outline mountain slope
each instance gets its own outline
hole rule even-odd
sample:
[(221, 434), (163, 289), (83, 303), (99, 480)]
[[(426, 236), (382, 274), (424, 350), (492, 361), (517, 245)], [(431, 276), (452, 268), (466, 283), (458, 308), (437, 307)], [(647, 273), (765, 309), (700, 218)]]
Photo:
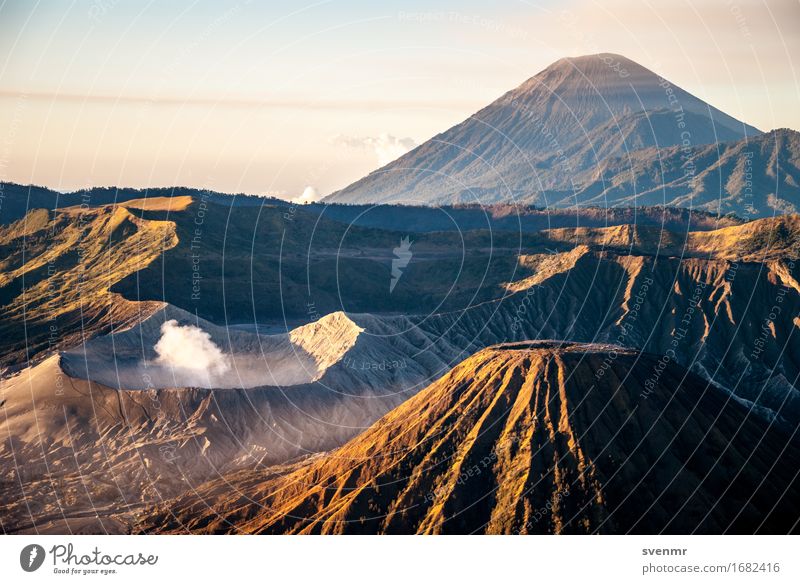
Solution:
[[(800, 516), (800, 488), (795, 470), (800, 462), (793, 438), (756, 417), (727, 394), (671, 362), (661, 367), (658, 356), (607, 346), (539, 342), (492, 347), (476, 354), (335, 452), (312, 459), (285, 474), (256, 485), (248, 474), (203, 486), (195, 496), (165, 503), (139, 525), (144, 531), (230, 531), (250, 533), (598, 533), (788, 532)], [(238, 481), (247, 482), (248, 501), (242, 500)]]
[(593, 170), (604, 160), (646, 147), (683, 145), (688, 135), (691, 144), (704, 144), (735, 140), (759, 134), (758, 130), (723, 113), (636, 63), (619, 55), (600, 54), (560, 60), (456, 126), (436, 136), (398, 159), (327, 198), (327, 202), (388, 202), (427, 203), (526, 200), (544, 203), (542, 192), (572, 192), (577, 186), (580, 173)]
[(96, 334), (132, 325), (161, 307), (159, 302), (131, 302), (108, 290), (113, 284), (142, 269), (178, 243), (174, 222), (138, 218), (125, 207), (108, 205), (89, 209), (73, 208), (50, 212), (44, 209), (32, 211), (22, 219), (0, 229), (0, 341), (3, 351), (0, 357), (0, 364), (20, 364), (41, 352), (72, 346)]
[[(363, 367), (355, 365), (393, 354), (384, 343), (361, 339), (353, 347), (353, 333), (361, 329), (340, 312), (282, 335), (262, 335), (217, 327), (168, 305), (131, 329), (89, 340), (83, 345), (45, 359), (14, 374), (0, 378), (0, 501), (4, 501), (0, 528), (5, 533), (24, 531), (51, 533), (124, 531), (135, 510), (237, 469), (265, 468), (300, 456), (336, 448), (403, 401), (412, 392), (415, 381), (432, 376), (432, 363), (444, 367), (444, 363), (431, 358), (393, 367)], [(230, 389), (205, 388), (178, 368), (152, 359), (153, 347), (159, 337), (159, 324), (169, 320), (198, 327), (222, 347), (230, 360), (230, 370), (212, 380)], [(204, 357), (193, 352), (194, 361)]]
[(550, 203), (556, 206), (565, 206), (574, 204), (611, 206), (662, 205), (680, 206), (720, 213), (734, 213), (749, 219), (784, 213), (796, 213), (800, 207), (800, 133), (789, 129), (780, 129), (754, 137), (733, 142), (685, 148), (675, 146), (659, 149), (649, 148), (630, 153), (629, 157), (607, 159), (591, 176), (586, 178), (578, 190), (560, 199), (554, 195)]
[[(4, 519), (7, 530), (41, 529), (65, 532), (79, 522), (83, 530), (102, 530), (94, 520), (96, 507), (118, 527), (130, 521), (130, 516), (113, 515), (120, 497), (131, 504), (131, 511), (217, 477), (278, 464), (340, 446), (458, 364), (488, 345), (539, 338), (611, 343), (671, 356), (670, 360), (731, 393), (736, 401), (752, 409), (751, 416), (791, 431), (800, 419), (800, 335), (800, 286), (796, 259), (800, 256), (800, 218), (789, 215), (701, 233), (671, 233), (648, 227), (620, 226), (605, 228), (554, 229), (538, 234), (542, 244), (521, 253), (518, 278), (490, 281), (506, 297), (488, 302), (470, 302), (455, 311), (405, 315), (331, 313), (278, 335), (256, 334), (257, 326), (218, 326), (169, 305), (127, 329), (89, 339), (114, 322), (102, 317), (91, 322), (79, 346), (0, 381), (0, 462), (6, 471), (0, 484), (2, 499), (15, 502)], [(230, 368), (209, 384), (189, 378), (154, 358), (165, 322), (200, 328), (229, 359)], [(79, 485), (86, 478), (111, 486), (89, 500)], [(425, 290), (426, 278), (410, 278), (406, 281), (415, 295)], [(51, 435), (66, 436), (62, 446), (42, 449)], [(280, 302), (278, 293), (259, 297), (260, 302)], [(30, 495), (46, 506), (27, 510)], [(262, 472), (249, 476), (255, 487), (265, 479)], [(60, 484), (54, 491), (49, 479), (55, 470)], [(31, 312), (37, 311), (38, 297), (32, 297)], [(260, 272), (244, 273), (247, 278), (261, 278)], [(69, 332), (81, 333), (79, 320)], [(105, 264), (88, 264), (89, 273)]]

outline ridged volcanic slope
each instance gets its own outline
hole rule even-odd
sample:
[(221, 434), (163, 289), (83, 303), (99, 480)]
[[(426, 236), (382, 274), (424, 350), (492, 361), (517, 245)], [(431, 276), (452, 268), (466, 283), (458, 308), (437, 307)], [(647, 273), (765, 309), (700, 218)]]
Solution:
[(287, 474), (259, 482), (256, 475), (243, 475), (207, 484), (187, 499), (168, 502), (140, 524), (143, 531), (231, 531), (255, 533), (590, 533), (788, 532), (799, 516), (796, 447), (787, 434), (755, 416), (721, 390), (675, 364), (667, 362), (654, 377), (660, 357), (607, 346), (540, 342), (496, 346), (477, 353), (335, 452), (312, 459)]

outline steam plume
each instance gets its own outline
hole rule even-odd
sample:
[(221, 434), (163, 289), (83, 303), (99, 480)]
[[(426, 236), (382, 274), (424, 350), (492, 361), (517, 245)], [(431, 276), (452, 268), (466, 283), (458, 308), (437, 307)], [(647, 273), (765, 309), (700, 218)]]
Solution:
[(168, 320), (160, 328), (162, 335), (153, 348), (158, 355), (156, 363), (172, 368), (174, 376), (179, 385), (206, 385), (213, 383), (213, 379), (225, 374), (231, 369), (230, 359), (211, 339), (210, 334), (195, 326), (180, 326), (176, 320)]

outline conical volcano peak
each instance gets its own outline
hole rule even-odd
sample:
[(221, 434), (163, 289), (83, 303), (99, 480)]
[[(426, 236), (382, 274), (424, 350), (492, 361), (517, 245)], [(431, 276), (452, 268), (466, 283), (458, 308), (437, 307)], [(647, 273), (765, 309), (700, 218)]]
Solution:
[(653, 110), (682, 108), (688, 111), (708, 116), (710, 108), (708, 104), (686, 92), (635, 61), (614, 53), (597, 54), (563, 58), (552, 64), (504, 96), (509, 100), (526, 103), (532, 106), (565, 109), (578, 120), (605, 119), (623, 114)]
[[(619, 171), (621, 186), (607, 196), (608, 184), (595, 185), (601, 167), (610, 161), (630, 161), (632, 152), (646, 152), (647, 160), (657, 159), (650, 149), (687, 148), (745, 140), (760, 134), (759, 130), (722, 112), (653, 71), (624, 56), (611, 52), (560, 59), (460, 123), (328, 198), (328, 202), (423, 202), (433, 203), (521, 201), (548, 206), (597, 205), (609, 206), (617, 198), (643, 204), (637, 197), (642, 186), (651, 183), (653, 172), (639, 180), (632, 179), (638, 168), (627, 168), (629, 176)], [(663, 193), (655, 184), (648, 195), (647, 204), (664, 204)], [(691, 206), (684, 188), (674, 205)], [(714, 199), (702, 202), (712, 209), (719, 203)]]
[[(749, 415), (747, 408), (720, 389), (672, 362), (659, 366), (659, 356), (607, 346), (545, 341), (494, 346), (476, 353), (337, 450), (299, 464), (286, 474), (265, 478), (263, 471), (243, 480), (257, 486), (250, 502), (244, 504), (229, 481), (213, 481), (202, 488), (203, 507), (180, 501), (151, 510), (137, 527), (143, 531), (174, 532), (193, 522), (207, 532), (230, 531), (235, 513), (237, 533), (368, 534), (490, 534), (716, 532), (725, 530), (748, 533), (767, 526), (767, 531), (787, 532), (797, 512), (796, 486), (789, 487), (798, 455), (784, 451), (786, 436), (778, 429), (767, 431), (768, 421)], [(727, 470), (752, 451), (750, 436), (764, 437), (759, 454), (769, 464), (778, 461), (775, 481), (791, 489), (779, 508), (771, 494), (758, 488), (764, 477), (760, 471), (743, 472), (737, 477), (739, 493), (756, 493), (745, 506), (733, 492), (719, 498), (714, 485), (725, 484)], [(720, 462), (713, 466), (675, 464), (693, 458)], [(545, 521), (535, 520), (534, 509), (550, 508)], [(709, 500), (717, 501), (716, 514), (707, 514)], [(685, 502), (677, 512), (673, 501)]]
[(603, 80), (616, 81), (628, 79), (638, 80), (643, 79), (659, 79), (656, 74), (638, 63), (622, 55), (611, 53), (600, 53), (596, 54), (562, 58), (550, 65), (534, 77), (558, 77), (580, 81)]

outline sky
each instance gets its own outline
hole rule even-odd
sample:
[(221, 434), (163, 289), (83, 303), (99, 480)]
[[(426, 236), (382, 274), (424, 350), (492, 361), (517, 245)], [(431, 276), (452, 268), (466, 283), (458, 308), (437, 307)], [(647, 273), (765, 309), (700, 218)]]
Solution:
[(800, 128), (800, 4), (797, 0), (549, 1), (307, 1), (111, 0), (0, 0), (0, 180), (43, 185), (64, 191), (93, 186), (157, 187), (178, 185), (309, 200), (341, 188), (460, 121), (562, 57), (612, 51), (631, 58), (720, 109), (765, 131), (781, 127)]

